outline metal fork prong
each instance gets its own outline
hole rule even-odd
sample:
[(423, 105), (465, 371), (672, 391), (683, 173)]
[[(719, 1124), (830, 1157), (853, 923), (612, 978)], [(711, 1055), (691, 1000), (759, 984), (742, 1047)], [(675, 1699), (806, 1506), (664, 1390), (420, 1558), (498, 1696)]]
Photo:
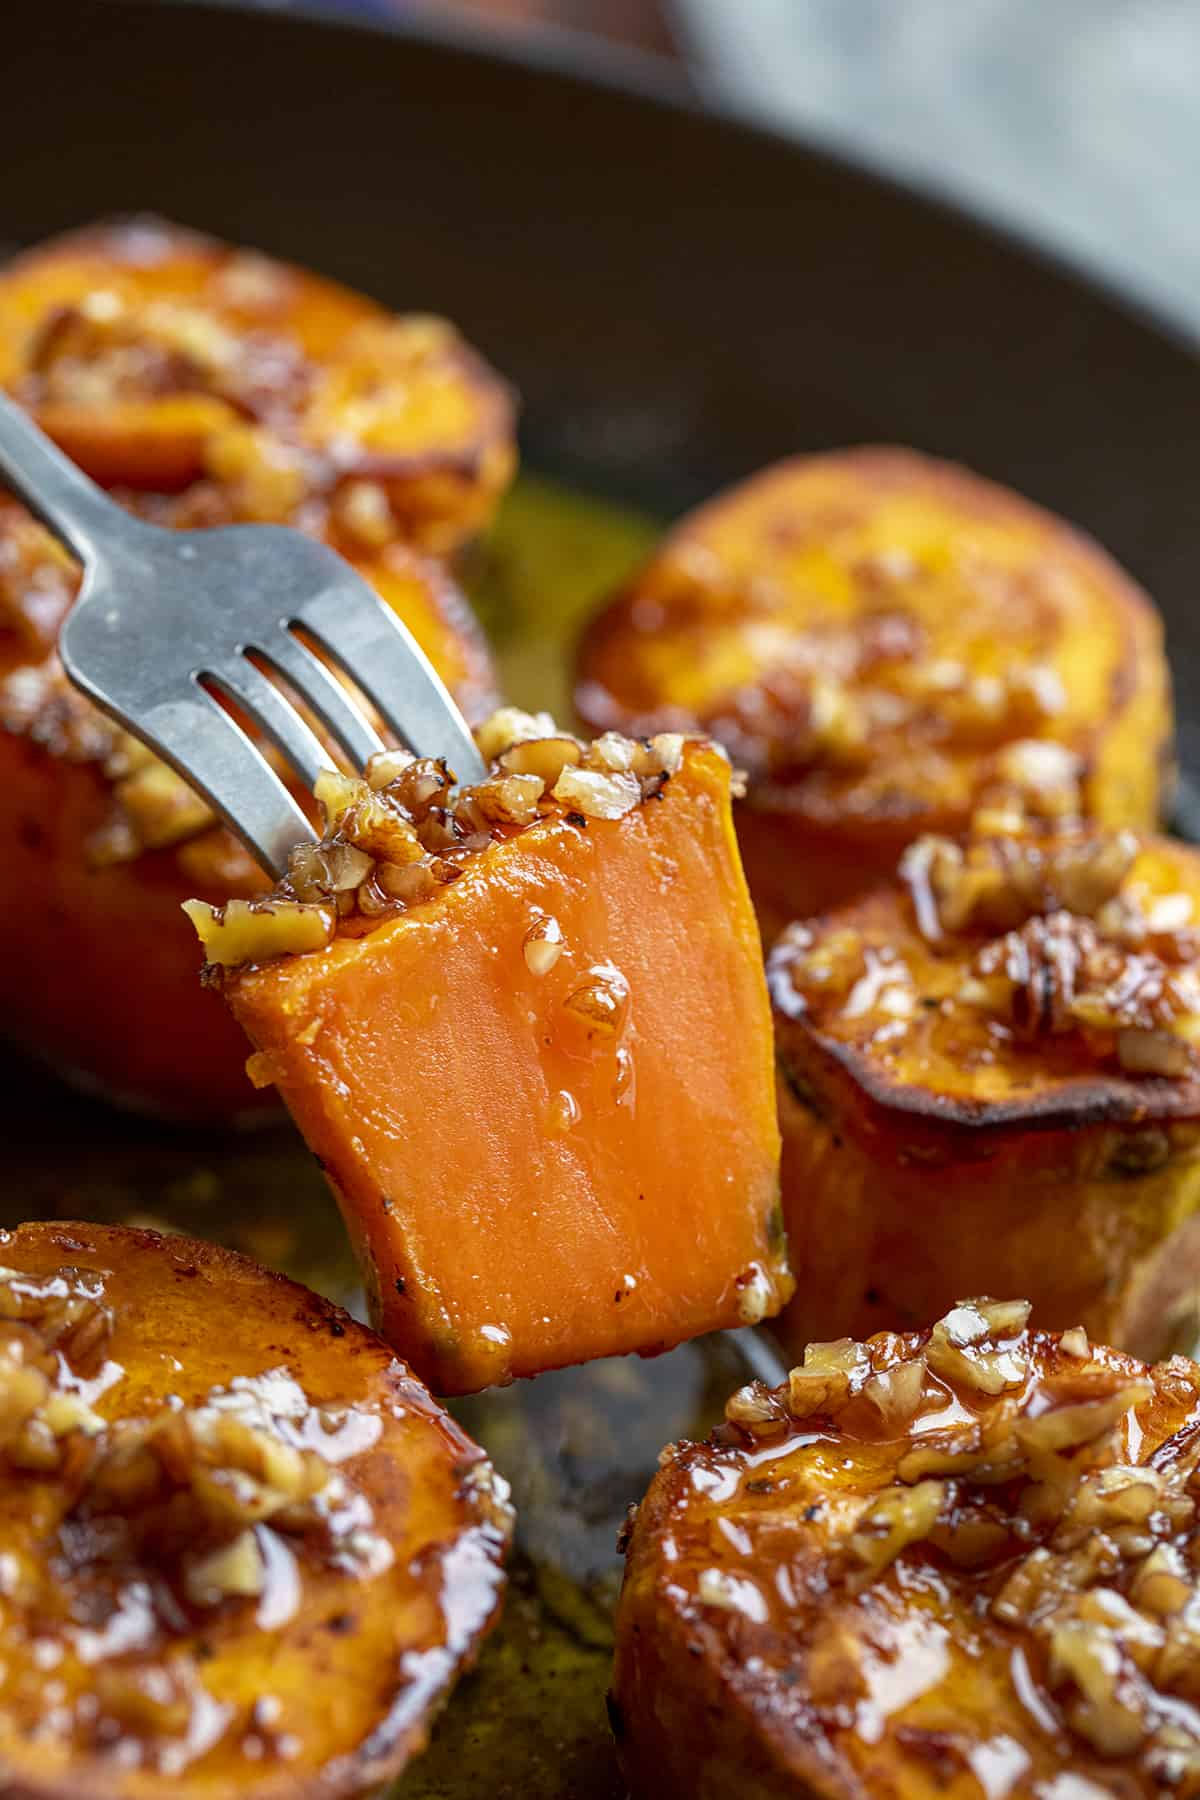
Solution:
[(370, 757), (385, 748), (384, 741), (345, 687), (317, 656), (289, 631), (282, 629), (269, 642), (255, 643), (255, 651), (295, 690), (346, 755), (355, 773), (361, 773)]
[(334, 766), (333, 757), (294, 707), (263, 673), (244, 657), (236, 657), (209, 671), (206, 679), (211, 679), (225, 695), (247, 713), (253, 722), (275, 745), (308, 789), (313, 789), (320, 771)]
[(467, 726), (439, 676), (413, 636), (396, 614), (363, 583), (339, 585), (319, 594), (298, 609), (297, 621), (347, 672), (402, 743), (419, 756), (444, 759), (462, 783), (482, 781), (488, 772)]
[[(190, 695), (155, 705), (137, 723), (138, 733), (195, 788), (265, 867), (278, 878), (286, 871), (289, 851), (299, 843), (313, 841), (316, 834), (299, 806), (246, 733), (209, 693), (196, 686)], [(224, 802), (233, 798), (236, 811)]]

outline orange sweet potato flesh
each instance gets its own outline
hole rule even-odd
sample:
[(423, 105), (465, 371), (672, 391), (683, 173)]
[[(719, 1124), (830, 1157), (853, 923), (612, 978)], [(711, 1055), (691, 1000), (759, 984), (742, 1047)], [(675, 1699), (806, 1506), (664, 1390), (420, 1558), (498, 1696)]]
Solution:
[(724, 742), (751, 779), (737, 822), (747, 874), (768, 942), (789, 921), (841, 903), (889, 876), (903, 847), (924, 830), (959, 832), (998, 780), (1005, 747), (1033, 737), (1062, 743), (1079, 759), (1077, 810), (1101, 823), (1153, 827), (1159, 822), (1171, 771), (1171, 709), (1160, 624), (1147, 597), (1097, 545), (1018, 496), (959, 468), (899, 449), (867, 448), (783, 461), (704, 505), (674, 528), (648, 562), (595, 618), (582, 640), (577, 666), (576, 707), (592, 729), (703, 729)]
[[(693, 1335), (776, 1310), (790, 1290), (776, 1216), (778, 1135), (770, 1084), (770, 1024), (754, 922), (732, 835), (728, 764), (710, 747), (693, 744), (662, 794), (617, 820), (589, 819), (560, 809), (481, 851), (442, 894), (324, 950), (227, 972), (224, 992), (334, 1186), (362, 1260), (376, 1323), (437, 1392), (464, 1392), (573, 1362), (630, 1351), (657, 1352)], [(564, 950), (549, 973), (535, 973), (524, 957), (525, 936), (540, 917), (558, 921)], [(608, 1025), (592, 1026), (573, 1000), (596, 980), (629, 996)]]
[[(346, 1800), (372, 1792), (426, 1743), (430, 1720), (488, 1628), (499, 1603), (509, 1512), (484, 1456), (377, 1337), (307, 1290), (211, 1245), (124, 1228), (30, 1223), (2, 1236), (5, 1346), (58, 1342), (72, 1381), (99, 1419), (60, 1440), (61, 1462), (52, 1473), (13, 1465), (14, 1410), (6, 1412), (0, 1504), (6, 1555), (22, 1579), (5, 1594), (0, 1679), (0, 1755), (11, 1800), (205, 1800)], [(187, 1581), (203, 1535), (173, 1541), (162, 1484), (187, 1506), (188, 1462), (127, 1463), (126, 1487), (96, 1486), (92, 1471), (112, 1455), (111, 1427), (125, 1433), (212, 1402), (215, 1389), (274, 1440), (313, 1448), (344, 1479), (370, 1545), (329, 1553), (265, 1504), (255, 1534), (267, 1581), (200, 1600)], [(87, 1321), (58, 1337), (52, 1283), (68, 1296), (98, 1278), (111, 1335), (83, 1353)]]
[[(1049, 1327), (1082, 1323), (1093, 1336), (1151, 1358), (1196, 1341), (1195, 1293), (1200, 1262), (1200, 1088), (1193, 1057), (1173, 1076), (1124, 1069), (1111, 1039), (1073, 1032), (1024, 1034), (967, 995), (974, 962), (995, 931), (972, 931), (931, 945), (919, 932), (908, 890), (895, 883), (783, 937), (772, 956), (785, 1217), (799, 1286), (782, 1328), (793, 1349), (808, 1339), (908, 1326), (983, 1288), (1026, 1292)], [(1190, 920), (1200, 919), (1200, 855), (1179, 843), (1148, 839), (1119, 890), (1152, 916), (1157, 902), (1185, 923), (1170, 974), (1193, 980), (1197, 947)], [(1117, 977), (1137, 976), (1139, 958), (1156, 948), (1152, 933)], [(802, 974), (825, 960), (823, 996)], [(1061, 963), (1046, 962), (1047, 982), (1061, 981)]]
[[(1196, 1366), (1180, 1358), (1154, 1369), (1099, 1346), (1069, 1351), (1048, 1333), (1028, 1331), (1002, 1339), (1020, 1379), (995, 1399), (916, 1368), (931, 1334), (881, 1335), (858, 1347), (864, 1364), (808, 1417), (789, 1413), (788, 1389), (747, 1391), (765, 1417), (761, 1425), (722, 1425), (708, 1442), (670, 1445), (632, 1526), (618, 1620), (611, 1718), (634, 1800), (872, 1800), (979, 1800), (980, 1794), (1027, 1800), (1196, 1792), (1195, 1654), (1182, 1627), (1144, 1605), (1138, 1571), (1157, 1544), (1170, 1559), (1193, 1550)], [(863, 1394), (864, 1377), (885, 1386), (906, 1365), (923, 1388), (923, 1415), (889, 1423)], [(1089, 1439), (1050, 1459), (1019, 1442), (1040, 1406), (1051, 1419), (1075, 1405), (1063, 1435)], [(1158, 1494), (1166, 1498), (1152, 1525), (1130, 1528), (1129, 1518)], [(1174, 1765), (1156, 1735), (1168, 1718), (1179, 1721)], [(868, 1509), (882, 1500), (897, 1522), (894, 1536)], [(985, 1431), (996, 1448), (990, 1477), (978, 1444)], [(1090, 1706), (1070, 1670), (1094, 1676)], [(1194, 1577), (1187, 1564), (1178, 1592), (1186, 1599)]]
[[(0, 378), (79, 461), (141, 515), (167, 525), (198, 526), (265, 517), (303, 525), (344, 554), (403, 618), (472, 719), (486, 713), (494, 697), (490, 659), (478, 625), (450, 576), (425, 551), (451, 552), (487, 518), (513, 464), (511, 401), (504, 386), (440, 321), (391, 319), (373, 302), (300, 270), (153, 221), (68, 234), (25, 254), (0, 273)], [(171, 808), (186, 797), (180, 788), (148, 810), (115, 774), (113, 732), (64, 682), (53, 650), (58, 628), (77, 590), (74, 568), (14, 501), (0, 504), (0, 926), (24, 946), (0, 980), (0, 1018), (6, 1035), (109, 1098), (174, 1118), (226, 1121), (276, 1104), (246, 1080), (243, 1039), (216, 1000), (196, 986), (194, 938), (178, 907), (192, 894), (215, 901), (264, 893), (267, 881), (226, 831)], [(381, 387), (364, 413), (360, 392), (373, 366)], [(207, 328), (218, 332), (215, 366), (205, 362)]]

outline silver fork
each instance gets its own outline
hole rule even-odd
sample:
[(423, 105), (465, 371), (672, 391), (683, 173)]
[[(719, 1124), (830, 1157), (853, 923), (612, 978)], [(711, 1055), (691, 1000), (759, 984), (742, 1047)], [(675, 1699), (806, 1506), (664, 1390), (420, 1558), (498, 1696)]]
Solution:
[(0, 477), (83, 566), (82, 590), (62, 629), (58, 648), (67, 676), (85, 695), (169, 764), (201, 794), (271, 875), (281, 875), (292, 847), (315, 837), (308, 820), (259, 748), (215, 697), (217, 692), (243, 711), (308, 788), (334, 759), (271, 676), (281, 679), (303, 701), (356, 771), (385, 744), (361, 705), (303, 639), (307, 638), (338, 665), (400, 742), (419, 755), (445, 759), (461, 782), (479, 781), (486, 772), (465, 720), (413, 635), (349, 564), (328, 548), (287, 527), (250, 524), (180, 532), (147, 524), (130, 515), (76, 467), (13, 402), (0, 395)]

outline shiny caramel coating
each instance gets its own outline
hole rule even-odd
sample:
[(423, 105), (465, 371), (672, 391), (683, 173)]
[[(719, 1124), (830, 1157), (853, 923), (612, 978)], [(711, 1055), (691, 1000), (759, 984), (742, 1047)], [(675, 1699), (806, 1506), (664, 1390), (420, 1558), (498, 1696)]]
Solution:
[(0, 1235), (0, 1518), (4, 1553), (0, 1559), (0, 1763), (11, 1800), (187, 1800), (234, 1794), (257, 1800), (352, 1800), (391, 1778), (425, 1744), (430, 1722), (497, 1610), (510, 1518), (505, 1489), (481, 1453), (378, 1338), (310, 1291), (213, 1245), (116, 1226), (28, 1224)]
[(634, 1795), (697, 1800), (860, 1800), (884, 1794), (903, 1800), (1096, 1800), (1200, 1792), (1195, 1567), (1200, 1370), (1182, 1357), (1154, 1368), (1091, 1343), (1078, 1328), (1059, 1337), (1026, 1328), (1027, 1302), (962, 1302), (931, 1330), (812, 1345), (783, 1388), (746, 1387), (730, 1398), (724, 1423), (707, 1442), (670, 1444), (629, 1529), (612, 1697), (613, 1730)]

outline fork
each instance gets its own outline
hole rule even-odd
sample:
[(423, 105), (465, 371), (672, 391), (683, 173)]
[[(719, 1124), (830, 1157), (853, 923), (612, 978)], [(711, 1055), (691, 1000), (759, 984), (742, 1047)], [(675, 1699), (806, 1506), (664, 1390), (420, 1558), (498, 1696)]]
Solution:
[(364, 709), (311, 646), (338, 665), (398, 740), (417, 755), (444, 760), (463, 783), (481, 780), (486, 772), (465, 719), (411, 633), (359, 574), (333, 550), (285, 526), (245, 525), (178, 531), (147, 524), (124, 510), (69, 460), (14, 403), (0, 394), (0, 477), (83, 566), (82, 589), (60, 632), (59, 655), (71, 683), (189, 782), (274, 878), (284, 874), (290, 849), (316, 836), (307, 818), (265, 756), (220, 700), (234, 704), (273, 745), (308, 789), (334, 758), (279, 685), (280, 680), (302, 701), (356, 771), (386, 744)]

